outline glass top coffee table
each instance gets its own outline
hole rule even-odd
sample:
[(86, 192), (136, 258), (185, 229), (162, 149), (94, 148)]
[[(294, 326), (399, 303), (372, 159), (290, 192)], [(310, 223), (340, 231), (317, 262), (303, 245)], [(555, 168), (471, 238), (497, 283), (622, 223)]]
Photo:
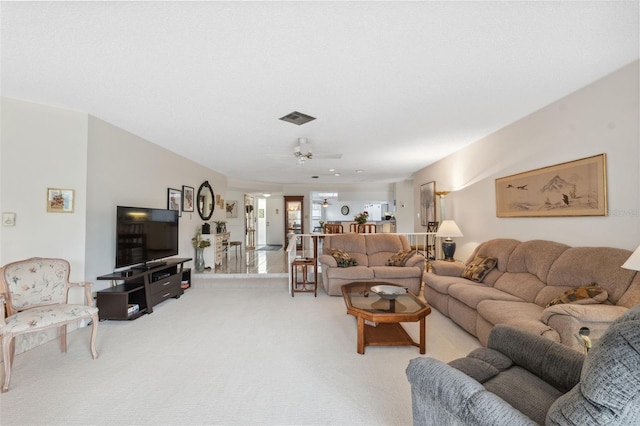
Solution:
[[(431, 313), (431, 308), (410, 292), (398, 295), (394, 300), (385, 299), (370, 290), (373, 286), (386, 285), (400, 287), (399, 285), (381, 282), (355, 282), (341, 287), (347, 309), (347, 313), (356, 317), (357, 321), (357, 350), (358, 354), (364, 354), (366, 346), (403, 346), (407, 345), (419, 347), (421, 354), (425, 354), (425, 317)], [(420, 342), (415, 343), (400, 323), (405, 322), (419, 322)]]

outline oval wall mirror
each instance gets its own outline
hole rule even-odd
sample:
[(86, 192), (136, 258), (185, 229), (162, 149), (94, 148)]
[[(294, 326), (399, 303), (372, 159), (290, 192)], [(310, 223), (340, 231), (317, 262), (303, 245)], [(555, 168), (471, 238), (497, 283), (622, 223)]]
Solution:
[(214, 194), (213, 189), (210, 185), (208, 181), (203, 182), (198, 189), (197, 198), (198, 202), (197, 204), (198, 208), (198, 212), (202, 220), (206, 221), (210, 219), (212, 215), (215, 208), (214, 199)]

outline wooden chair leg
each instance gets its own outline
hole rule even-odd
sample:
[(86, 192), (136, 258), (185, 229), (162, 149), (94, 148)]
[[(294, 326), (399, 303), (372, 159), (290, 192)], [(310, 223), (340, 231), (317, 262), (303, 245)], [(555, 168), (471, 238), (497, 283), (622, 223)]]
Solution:
[(8, 391), (11, 375), (11, 369), (12, 365), (15, 346), (14, 343), (14, 336), (10, 334), (7, 334), (1, 337), (2, 341), (3, 357), (4, 366), (5, 378), (2, 390), (3, 393)]
[(68, 352), (67, 351), (67, 325), (65, 324), (60, 327), (60, 337), (61, 351), (64, 353)]
[(98, 322), (99, 322), (98, 314), (97, 313), (91, 316), (92, 325), (92, 328), (90, 342), (90, 347), (93, 359), (95, 359), (99, 356), (96, 350), (96, 339)]

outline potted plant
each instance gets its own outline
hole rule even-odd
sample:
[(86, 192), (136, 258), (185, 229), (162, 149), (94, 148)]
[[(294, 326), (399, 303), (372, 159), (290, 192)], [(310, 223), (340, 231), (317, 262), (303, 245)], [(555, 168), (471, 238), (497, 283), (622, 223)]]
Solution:
[(363, 224), (367, 223), (368, 217), (369, 215), (367, 211), (362, 211), (364, 212), (360, 213), (354, 217), (354, 221), (358, 223), (359, 224)]
[(216, 220), (218, 221), (214, 221), (214, 222), (216, 226), (216, 233), (219, 233), (226, 232), (226, 221), (220, 220)]

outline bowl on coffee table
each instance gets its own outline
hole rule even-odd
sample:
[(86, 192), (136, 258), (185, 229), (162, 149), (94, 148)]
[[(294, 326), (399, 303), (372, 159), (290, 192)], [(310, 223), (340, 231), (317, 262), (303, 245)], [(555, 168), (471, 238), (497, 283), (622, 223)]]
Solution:
[(389, 285), (377, 285), (370, 288), (371, 291), (379, 296), (384, 299), (390, 300), (394, 300), (400, 295), (408, 293), (408, 289), (404, 287), (393, 286)]

